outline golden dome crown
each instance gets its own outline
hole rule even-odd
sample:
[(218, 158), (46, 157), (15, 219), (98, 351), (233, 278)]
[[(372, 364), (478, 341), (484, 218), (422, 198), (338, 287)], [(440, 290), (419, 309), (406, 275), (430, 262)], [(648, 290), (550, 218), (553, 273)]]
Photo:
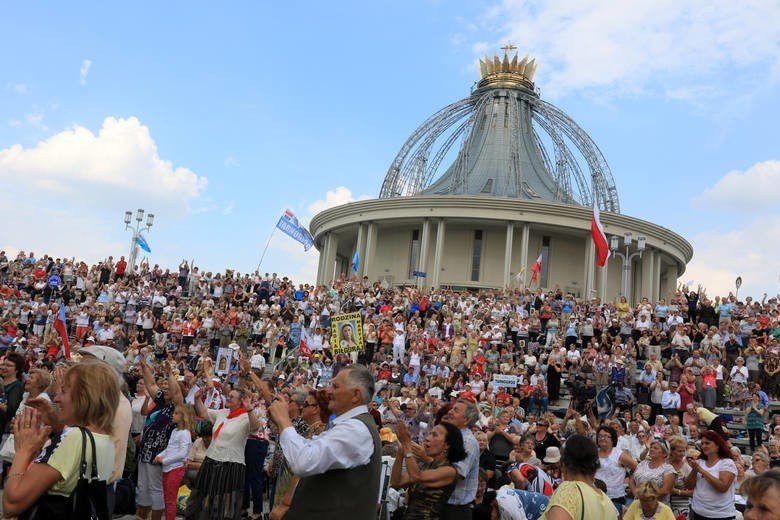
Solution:
[(520, 86), (532, 89), (534, 88), (533, 78), (537, 67), (535, 59), (530, 59), (526, 54), (522, 59), (518, 60), (518, 53), (515, 53), (513, 58), (510, 59), (509, 53), (517, 47), (510, 45), (503, 47), (504, 53), (503, 61), (496, 53), (492, 59), (487, 56), (479, 60), (479, 67), (481, 78), (482, 78), (477, 87), (492, 86), (506, 86), (513, 87)]

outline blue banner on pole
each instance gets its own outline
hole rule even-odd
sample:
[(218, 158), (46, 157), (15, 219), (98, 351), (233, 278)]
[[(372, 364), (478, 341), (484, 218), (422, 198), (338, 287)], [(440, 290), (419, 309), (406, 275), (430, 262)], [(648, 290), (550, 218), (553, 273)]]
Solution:
[(412, 271), (412, 276), (416, 277), (425, 278), (426, 278), (427, 274), (426, 272), (418, 271)]
[(151, 254), (151, 250), (148, 244), (145, 240), (144, 238), (139, 236), (137, 240), (137, 243), (140, 248), (144, 251)]
[(286, 210), (277, 223), (276, 227), (289, 236), (303, 245), (306, 252), (314, 245), (313, 237), (307, 229), (299, 223), (297, 219), (290, 210)]
[(359, 256), (357, 251), (355, 251), (351, 264), (352, 270), (357, 273), (359, 266)]

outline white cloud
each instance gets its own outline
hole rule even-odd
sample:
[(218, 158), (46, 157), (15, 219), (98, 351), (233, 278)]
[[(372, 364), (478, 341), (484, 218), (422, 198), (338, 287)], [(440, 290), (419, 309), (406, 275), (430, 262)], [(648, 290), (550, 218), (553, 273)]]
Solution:
[(87, 82), (87, 78), (93, 62), (89, 59), (84, 59), (81, 66), (80, 71), (80, 83), (83, 87)]
[(7, 85), (8, 88), (18, 94), (23, 95), (27, 93), (28, 89), (27, 85), (23, 83), (19, 83), (9, 82)]
[(186, 214), (207, 187), (207, 180), (187, 168), (174, 166), (171, 161), (160, 158), (156, 144), (148, 129), (137, 118), (119, 119), (107, 117), (97, 135), (79, 125), (53, 135), (30, 149), (18, 144), (0, 150), (0, 181), (6, 188), (6, 214), (13, 215), (14, 223), (3, 230), (3, 245), (8, 249), (30, 249), (70, 256), (88, 253), (92, 262), (125, 247), (126, 238), (122, 226), (123, 211), (143, 208), (157, 215), (157, 222), (171, 222)]
[(780, 269), (775, 259), (780, 257), (780, 213), (777, 201), (780, 197), (780, 161), (770, 160), (757, 163), (744, 171), (730, 171), (692, 200), (693, 204), (703, 216), (700, 220), (702, 230), (690, 239), (694, 249), (694, 256), (682, 278), (686, 280), (693, 278), (705, 286), (710, 296), (723, 296), (734, 290), (737, 276), (743, 277), (743, 286), (740, 290), (740, 295), (751, 295), (759, 300), (764, 292), (774, 295), (780, 288)]
[[(485, 22), (500, 34), (500, 38), (488, 44), (491, 49), (498, 49), (507, 39), (515, 43), (521, 55), (527, 52), (536, 58), (539, 65), (537, 78), (549, 94), (558, 95), (574, 89), (608, 87), (630, 93), (651, 89), (673, 96), (702, 89), (706, 78), (716, 78), (722, 85), (724, 77), (730, 79), (722, 91), (736, 91), (732, 81), (753, 83), (756, 73), (763, 77), (777, 76), (770, 71), (777, 70), (780, 48), (776, 22), (780, 17), (780, 3), (757, 0), (745, 2), (727, 2), (658, 0), (651, 2), (612, 0), (557, 0), (553, 2), (518, 0), (504, 0), (486, 11)], [(752, 75), (747, 67), (757, 64), (767, 64)], [(482, 50), (483, 41), (473, 47)]]
[(355, 198), (350, 190), (342, 185), (332, 190), (326, 191), (325, 199), (314, 201), (307, 208), (311, 217), (326, 209), (327, 209), (358, 200), (363, 200), (373, 198), (368, 195), (361, 195)]
[(740, 296), (750, 295), (760, 300), (765, 291), (771, 296), (780, 292), (780, 269), (775, 259), (780, 257), (780, 215), (761, 217), (747, 223), (738, 230), (724, 232), (716, 229), (707, 230), (694, 236), (691, 240), (695, 253), (682, 278), (686, 280), (693, 279), (704, 285), (710, 297), (727, 295), (731, 291), (735, 291), (735, 281), (738, 275), (743, 278), (743, 285), (739, 292)]
[(25, 115), (25, 121), (31, 126), (41, 131), (46, 132), (49, 130), (48, 126), (44, 122), (44, 113), (38, 111)]
[(236, 158), (234, 158), (231, 154), (224, 159), (223, 164), (226, 168), (240, 167), (240, 164)]
[(769, 160), (755, 164), (744, 172), (736, 170), (729, 172), (712, 186), (705, 189), (703, 193), (694, 199), (694, 203), (697, 207), (726, 208), (737, 210), (741, 212), (755, 212), (768, 209), (776, 211), (780, 197), (780, 160)]

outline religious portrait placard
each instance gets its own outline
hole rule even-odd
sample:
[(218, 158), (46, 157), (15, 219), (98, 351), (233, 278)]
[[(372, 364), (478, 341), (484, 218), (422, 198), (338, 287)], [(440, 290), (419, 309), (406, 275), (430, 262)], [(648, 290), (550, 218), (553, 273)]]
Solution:
[(362, 326), (362, 318), (360, 312), (356, 312), (337, 315), (331, 318), (331, 346), (334, 354), (353, 352), (364, 350), (364, 342)]

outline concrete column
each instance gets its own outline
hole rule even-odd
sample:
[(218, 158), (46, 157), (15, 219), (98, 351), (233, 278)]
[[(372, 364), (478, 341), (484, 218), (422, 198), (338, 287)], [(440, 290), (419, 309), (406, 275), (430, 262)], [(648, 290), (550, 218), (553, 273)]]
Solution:
[(445, 238), (446, 224), (443, 218), (438, 221), (434, 257), (433, 275), (431, 278), (431, 287), (438, 288), (439, 284), (441, 267), (441, 261), (443, 256), (444, 238)]
[[(419, 263), (417, 267), (417, 271), (427, 272), (428, 254), (428, 243), (430, 239), (430, 221), (426, 218), (423, 222), (423, 224), (420, 244), (419, 259)], [(427, 278), (417, 278), (417, 284), (418, 288), (422, 288), (428, 285), (426, 282)], [(427, 273), (427, 276), (431, 277), (431, 273)]]
[[(369, 272), (369, 267), (373, 261), (374, 248), (376, 241), (377, 228), (375, 223), (370, 222), (366, 224), (367, 229), (365, 243), (365, 249), (363, 257), (361, 259), (362, 267), (361, 265), (362, 272), (362, 276), (369, 276), (370, 280), (374, 281)], [(373, 277), (376, 278), (378, 274)]]
[(598, 292), (599, 292), (599, 297), (602, 302), (606, 302), (608, 297), (607, 290), (608, 292), (608, 268), (610, 263), (610, 259), (608, 259), (603, 267), (599, 269), (600, 276)]
[(528, 223), (522, 223), (520, 261), (520, 267), (523, 271), (520, 281), (522, 289), (527, 286), (528, 268), (529, 270), (528, 250), (530, 235), (530, 227)]
[[(348, 272), (348, 278), (355, 276), (361, 279), (364, 268), (364, 248), (366, 228), (365, 224), (361, 223), (358, 226), (356, 243), (354, 249), (350, 254)], [(353, 271), (351, 267), (351, 263), (356, 251), (358, 255), (358, 267), (357, 271)]]
[(514, 222), (508, 222), (506, 229), (505, 255), (504, 262), (504, 272), (503, 283), (504, 287), (509, 288), (512, 282), (510, 273), (511, 267), (512, 254), (514, 230)]
[(324, 270), (323, 266), (325, 257), (325, 252), (327, 239), (327, 235), (322, 238), (322, 247), (317, 249), (318, 253), (318, 265), (316, 282), (318, 286), (319, 285), (323, 284)]
[(339, 240), (337, 236), (331, 232), (328, 235), (326, 243), (326, 255), (323, 266), (324, 268), (324, 283), (329, 284), (333, 281), (336, 267), (336, 261), (338, 245)]
[(654, 302), (654, 274), (655, 270), (654, 266), (655, 254), (654, 250), (647, 248), (643, 254), (642, 259), (641, 274), (642, 272), (641, 285), (641, 295), (636, 295), (640, 298), (643, 297), (647, 297), (649, 301)]
[(660, 252), (656, 252), (654, 262), (653, 278), (654, 280), (654, 302), (665, 296), (661, 289), (661, 264), (662, 264)]
[(594, 285), (594, 268), (595, 264), (594, 247), (592, 236), (589, 233), (585, 238), (584, 271), (583, 283), (584, 291), (583, 298), (589, 300), (592, 296), (591, 292), (592, 292)]

